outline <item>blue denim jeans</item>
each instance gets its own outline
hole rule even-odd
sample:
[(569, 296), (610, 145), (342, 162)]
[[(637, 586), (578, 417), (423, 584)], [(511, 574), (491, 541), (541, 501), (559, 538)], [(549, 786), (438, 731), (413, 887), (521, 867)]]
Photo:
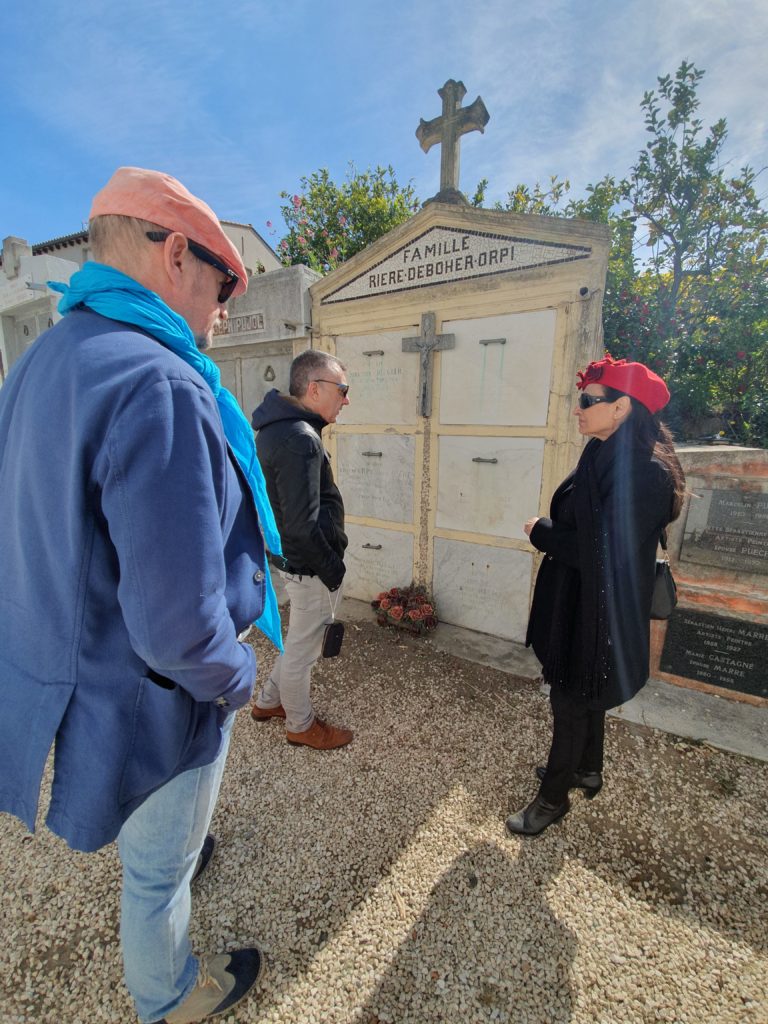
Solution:
[(157, 1022), (182, 1003), (194, 987), (198, 971), (198, 960), (192, 955), (188, 932), (191, 908), (190, 881), (216, 802), (228, 751), (234, 717), (231, 712), (223, 727), (222, 747), (215, 761), (207, 765), (182, 773), (151, 795), (124, 823), (117, 840), (123, 871), (120, 929), (126, 985), (134, 1000), (141, 1022)]

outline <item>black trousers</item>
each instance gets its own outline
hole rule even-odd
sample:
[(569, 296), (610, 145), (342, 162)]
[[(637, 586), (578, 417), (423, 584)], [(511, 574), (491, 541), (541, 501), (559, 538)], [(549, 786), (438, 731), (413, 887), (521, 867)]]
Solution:
[(575, 771), (592, 772), (602, 772), (605, 723), (605, 711), (591, 710), (584, 701), (567, 693), (558, 687), (552, 686), (550, 694), (553, 717), (553, 737), (544, 779), (540, 788), (540, 795), (545, 801), (559, 805), (565, 801)]

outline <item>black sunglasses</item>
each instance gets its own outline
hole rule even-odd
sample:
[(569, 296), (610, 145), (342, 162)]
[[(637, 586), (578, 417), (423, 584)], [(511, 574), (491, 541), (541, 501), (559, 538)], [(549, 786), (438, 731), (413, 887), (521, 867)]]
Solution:
[(595, 405), (601, 403), (609, 403), (613, 400), (606, 398), (608, 397), (591, 395), (581, 392), (579, 396), (578, 403), (581, 410), (586, 410)]
[[(221, 285), (218, 297), (219, 304), (223, 304), (229, 300), (239, 281), (239, 276), (205, 248), (192, 241), (187, 239), (188, 248), (197, 259), (212, 266), (219, 271), (227, 276), (228, 280)], [(153, 242), (164, 242), (171, 232), (155, 231), (146, 231), (146, 237)]]
[(321, 379), (315, 379), (314, 382), (322, 382), (332, 384), (337, 388), (343, 397), (347, 396), (350, 386), (347, 384), (341, 384), (337, 382)]

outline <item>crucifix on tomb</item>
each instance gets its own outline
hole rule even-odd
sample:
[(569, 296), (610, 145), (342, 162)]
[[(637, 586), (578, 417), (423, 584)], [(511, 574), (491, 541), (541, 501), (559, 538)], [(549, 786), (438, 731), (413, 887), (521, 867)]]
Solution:
[(466, 93), (464, 83), (450, 79), (437, 91), (442, 100), (442, 115), (426, 122), (422, 117), (415, 134), (425, 154), (435, 143), (441, 143), (441, 166), (440, 191), (429, 202), (437, 201), (442, 202), (467, 203), (466, 199), (459, 190), (460, 136), (475, 130), (483, 133), (490, 116), (480, 96), (469, 107), (461, 108), (461, 102)]
[(435, 351), (455, 348), (455, 336), (451, 334), (445, 334), (437, 335), (435, 331), (436, 317), (434, 312), (423, 313), (421, 319), (421, 331), (419, 336), (402, 338), (402, 352), (420, 352), (420, 375), (419, 380), (420, 416), (429, 417), (431, 412), (432, 396), (432, 363), (430, 359), (430, 354)]

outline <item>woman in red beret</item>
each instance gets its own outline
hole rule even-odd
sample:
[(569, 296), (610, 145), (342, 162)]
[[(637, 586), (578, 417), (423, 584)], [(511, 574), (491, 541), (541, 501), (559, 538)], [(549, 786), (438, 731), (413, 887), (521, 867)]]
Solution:
[(644, 365), (606, 357), (579, 374), (576, 414), (581, 434), (590, 437), (575, 470), (559, 485), (552, 498), (549, 518), (530, 518), (524, 528), (532, 544), (546, 555), (537, 578), (526, 640), (542, 663), (543, 678), (549, 684), (553, 718), (553, 738), (546, 767), (536, 769), (541, 783), (536, 799), (505, 822), (510, 833), (534, 836), (564, 816), (570, 808), (568, 790), (580, 787), (590, 799), (602, 788), (603, 749), (605, 712), (632, 698), (648, 680), (649, 666), (650, 607), (654, 582), (657, 545), (664, 528), (680, 514), (685, 484), (682, 468), (675, 454), (670, 433), (657, 416), (671, 396), (663, 380)]

